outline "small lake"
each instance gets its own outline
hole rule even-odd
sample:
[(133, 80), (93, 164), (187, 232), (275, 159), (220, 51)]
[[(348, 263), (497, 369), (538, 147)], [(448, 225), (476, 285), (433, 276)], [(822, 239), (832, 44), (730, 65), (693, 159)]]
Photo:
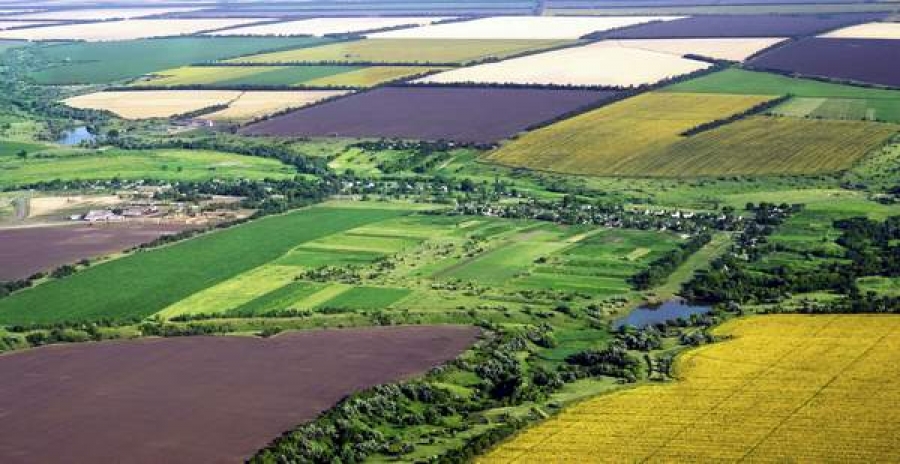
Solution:
[(90, 133), (87, 129), (87, 127), (81, 126), (63, 133), (61, 138), (57, 142), (60, 144), (70, 146), (78, 145), (82, 142), (91, 142), (95, 140), (96, 136)]
[(695, 314), (699, 315), (709, 313), (712, 307), (706, 306), (693, 305), (683, 300), (676, 299), (665, 302), (660, 305), (649, 306), (643, 306), (634, 310), (626, 316), (616, 320), (613, 323), (613, 328), (618, 329), (623, 326), (628, 325), (639, 328), (675, 320), (682, 318), (686, 319)]

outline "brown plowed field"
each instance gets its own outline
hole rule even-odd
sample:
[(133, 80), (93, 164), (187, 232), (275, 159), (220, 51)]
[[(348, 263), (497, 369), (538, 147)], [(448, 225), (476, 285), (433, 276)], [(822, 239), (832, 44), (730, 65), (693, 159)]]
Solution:
[(243, 337), (193, 337), (53, 346), (0, 356), (0, 463), (68, 463), (236, 463), (247, 459), (281, 433), (315, 417), (351, 392), (418, 374), (457, 356), (477, 338), (478, 330), (470, 327), (443, 326), (329, 330), (286, 334), (270, 339)]
[(33, 227), (0, 230), (0, 281), (23, 279), (37, 272), (51, 270), (63, 264), (71, 264), (85, 258), (92, 258), (112, 254), (141, 244), (150, 242), (161, 236), (176, 233), (187, 228), (182, 225), (120, 225), (89, 225)]

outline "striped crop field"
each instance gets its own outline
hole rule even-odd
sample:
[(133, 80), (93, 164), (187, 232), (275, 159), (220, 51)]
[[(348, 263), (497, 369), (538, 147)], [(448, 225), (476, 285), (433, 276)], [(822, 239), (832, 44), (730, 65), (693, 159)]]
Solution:
[(900, 346), (900, 316), (831, 316), (777, 315), (734, 320), (717, 329), (717, 334), (730, 339), (687, 352), (677, 365), (681, 379), (671, 384), (649, 385), (598, 397), (577, 405), (515, 437), (478, 461), (486, 464), (524, 462), (893, 462), (900, 460), (900, 392), (894, 387), (900, 379), (900, 365), (893, 361)]

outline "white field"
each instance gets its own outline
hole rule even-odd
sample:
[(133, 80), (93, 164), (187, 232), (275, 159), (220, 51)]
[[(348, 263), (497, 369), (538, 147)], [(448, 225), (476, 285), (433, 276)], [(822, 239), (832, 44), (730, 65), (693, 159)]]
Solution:
[(661, 80), (708, 68), (710, 63), (686, 59), (670, 54), (631, 48), (621, 47), (612, 42), (598, 42), (589, 45), (569, 48), (498, 62), (453, 70), (419, 79), (413, 82), (422, 83), (459, 83), (468, 82), (498, 84), (525, 84), (595, 86), (636, 86), (655, 83)]
[(42, 12), (25, 14), (16, 16), (16, 19), (53, 20), (96, 20), (125, 19), (170, 13), (196, 11), (200, 8), (191, 7), (187, 8), (170, 8), (161, 7), (157, 8), (114, 8), (82, 9)]
[(221, 120), (242, 120), (263, 116), (291, 108), (298, 108), (318, 102), (324, 99), (347, 94), (350, 91), (324, 91), (316, 90), (312, 91), (247, 91), (230, 104), (228, 108), (202, 117), (206, 119)]
[(258, 19), (141, 19), (55, 26), (28, 29), (0, 31), (0, 38), (11, 39), (42, 40), (70, 40), (103, 41), (126, 40), (155, 37), (175, 36), (193, 34), (198, 32), (258, 22)]
[(24, 27), (44, 24), (48, 24), (46, 22), (32, 21), (4, 21), (0, 16), (0, 30), (3, 30), (16, 27)]
[(393, 31), (371, 34), (367, 37), (377, 38), (453, 39), (576, 39), (593, 32), (606, 30), (658, 20), (671, 20), (681, 18), (676, 16), (660, 17), (643, 17), (639, 16), (621, 17), (578, 17), (546, 16), (539, 17), (517, 16), (494, 17)]
[(716, 59), (735, 61), (742, 61), (761, 50), (774, 45), (785, 40), (784, 38), (739, 38), (711, 39), (704, 38), (700, 39), (651, 39), (619, 40), (611, 41), (622, 47), (652, 51), (680, 56), (688, 54), (694, 54)]
[(823, 35), (820, 37), (833, 38), (860, 39), (900, 39), (900, 23), (891, 23), (886, 22), (882, 23), (870, 23), (847, 27)]
[(214, 35), (289, 36), (296, 35), (306, 35), (321, 36), (329, 34), (351, 33), (391, 27), (410, 25), (425, 25), (447, 18), (433, 17), (357, 17), (353, 18), (321, 18), (292, 21), (264, 25), (243, 27), (209, 33)]
[(161, 91), (121, 91), (99, 92), (73, 97), (63, 101), (67, 105), (77, 108), (103, 110), (107, 110), (125, 119), (163, 118), (194, 111), (216, 105), (226, 104), (238, 98), (242, 92), (238, 91), (184, 90), (165, 90)]

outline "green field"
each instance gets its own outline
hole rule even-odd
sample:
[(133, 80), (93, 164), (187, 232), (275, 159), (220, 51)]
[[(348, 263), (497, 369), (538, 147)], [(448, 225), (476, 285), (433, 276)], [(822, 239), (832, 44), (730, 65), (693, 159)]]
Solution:
[(0, 163), (6, 157), (15, 155), (22, 151), (29, 153), (45, 150), (50, 147), (38, 143), (0, 140)]
[(428, 64), (462, 63), (491, 58), (501, 58), (526, 52), (564, 45), (566, 41), (544, 40), (481, 40), (459, 39), (366, 39), (357, 41), (342, 42), (306, 49), (263, 54), (238, 58), (226, 61), (232, 62), (266, 64), (293, 63), (327, 63), (331, 62), (354, 63), (395, 63)]
[(0, 188), (54, 180), (98, 180), (113, 179), (200, 180), (217, 178), (224, 179), (237, 179), (292, 178), (296, 172), (294, 168), (272, 159), (209, 151), (189, 150), (151, 150), (131, 151), (116, 149), (100, 150), (54, 149), (40, 152), (23, 159), (12, 154), (5, 155), (0, 150)]
[(806, 79), (788, 77), (770, 73), (750, 71), (733, 68), (666, 87), (663, 91), (670, 92), (684, 92), (761, 95), (779, 95), (792, 94), (794, 98), (772, 110), (772, 113), (790, 116), (831, 119), (874, 120), (900, 122), (900, 91), (852, 86)]
[(318, 207), (263, 219), (152, 251), (140, 253), (89, 268), (69, 278), (53, 281), (0, 300), (0, 323), (9, 324), (109, 318), (114, 319), (138, 318), (148, 316), (189, 296), (251, 270), (275, 259), (299, 244), (351, 228), (405, 214), (404, 210), (362, 209), (349, 209)]
[(211, 86), (218, 88), (265, 86), (322, 87), (370, 87), (378, 84), (424, 73), (434, 69), (429, 67), (405, 66), (377, 66), (373, 67), (355, 66), (334, 66), (312, 65), (310, 66), (203, 66), (183, 67), (157, 72), (147, 80), (138, 81), (134, 85), (161, 87), (196, 86)]
[(185, 37), (111, 42), (91, 42), (51, 45), (36, 47), (33, 52), (37, 58), (48, 63), (47, 68), (32, 73), (31, 77), (41, 84), (106, 83), (138, 77), (153, 72), (191, 64), (218, 60), (267, 51), (305, 47), (326, 43), (328, 39), (302, 38)]
[(9, 49), (21, 47), (29, 44), (28, 42), (15, 40), (0, 40), (0, 53), (2, 53)]

